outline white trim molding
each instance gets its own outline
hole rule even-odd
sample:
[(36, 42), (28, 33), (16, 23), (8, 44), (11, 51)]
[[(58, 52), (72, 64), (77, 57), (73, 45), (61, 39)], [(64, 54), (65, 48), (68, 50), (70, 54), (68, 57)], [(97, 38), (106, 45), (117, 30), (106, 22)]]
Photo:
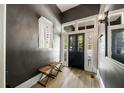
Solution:
[[(64, 28), (65, 26), (74, 25), (75, 29), (75, 31), (71, 32), (66, 32), (67, 36), (67, 52), (66, 56), (67, 54), (66, 59), (67, 59), (65, 63), (66, 63), (66, 67), (68, 63), (68, 55), (69, 57), (68, 52), (68, 36), (71, 34), (76, 34), (85, 33), (85, 34), (89, 32), (93, 32), (91, 31), (95, 32), (93, 33), (94, 37), (93, 35), (94, 40), (93, 45), (94, 45), (93, 48), (94, 52), (93, 59), (93, 67), (92, 72), (98, 73), (97, 72), (98, 65), (97, 58), (97, 43), (98, 29), (98, 15), (94, 15), (92, 16), (87, 17), (80, 19), (78, 19), (73, 21), (67, 22), (62, 24), (62, 37), (61, 35), (62, 43), (62, 47), (61, 60), (64, 60), (64, 51), (63, 53), (64, 50), (63, 43), (64, 45), (63, 41), (64, 43), (63, 36)], [(78, 27), (80, 23), (84, 23), (85, 25), (85, 29), (83, 30), (78, 30)], [(89, 22), (94, 25), (94, 28), (88, 29), (86, 29), (86, 27)], [(85, 43), (85, 49), (87, 45)], [(85, 58), (86, 56), (86, 50), (85, 52)]]
[(30, 88), (35, 84), (36, 84), (39, 79), (40, 79), (41, 75), (42, 74), (39, 74), (30, 79), (15, 87), (18, 88)]
[[(41, 73), (22, 83), (22, 84), (20, 84), (20, 85), (16, 86), (16, 88), (30, 88), (39, 81), (40, 81), (47, 76)], [(50, 70), (48, 71), (49, 72)], [(42, 75), (43, 75), (43, 76)], [(42, 76), (42, 77), (41, 76)]]
[(99, 70), (97, 70), (97, 77), (99, 81), (100, 87), (101, 88), (105, 88), (105, 86), (100, 74)]

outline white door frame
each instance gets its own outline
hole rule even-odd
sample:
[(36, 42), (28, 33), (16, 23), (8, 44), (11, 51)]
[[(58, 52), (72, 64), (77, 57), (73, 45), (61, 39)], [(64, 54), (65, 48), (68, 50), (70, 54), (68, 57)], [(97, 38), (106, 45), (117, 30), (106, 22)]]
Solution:
[(95, 46), (94, 41), (95, 37), (94, 39), (94, 35), (95, 29), (90, 29), (92, 30), (87, 30), (85, 33), (85, 63), (84, 61), (85, 65), (86, 66), (84, 66), (86, 71), (93, 72), (94, 72), (94, 66), (95, 56), (93, 53), (92, 57), (92, 60), (90, 65), (91, 67), (90, 69), (88, 65), (87, 66), (88, 62), (87, 64), (88, 60), (88, 53), (87, 55), (88, 51), (88, 45), (87, 38), (89, 33), (93, 32), (93, 38), (92, 36), (93, 42), (92, 41), (93, 45), (92, 50), (93, 52), (94, 53)]
[[(73, 25), (75, 24), (75, 31), (73, 32), (68, 32), (67, 35), (67, 51), (68, 49), (68, 36), (69, 34), (73, 34), (86, 33), (88, 31), (94, 31), (94, 64), (93, 62), (94, 66), (93, 72), (97, 73), (95, 72), (97, 72), (98, 65), (98, 61), (97, 57), (98, 59), (97, 54), (97, 44), (98, 30), (98, 15), (93, 15), (95, 16), (92, 16), (80, 19), (65, 23), (62, 24), (62, 34), (64, 30), (65, 25), (66, 26)], [(88, 22), (89, 21), (94, 21), (94, 29), (87, 29), (78, 31), (78, 24), (82, 22)], [(62, 52), (61, 53), (61, 59), (62, 61), (64, 57), (63, 54), (63, 50), (64, 52), (63, 48), (64, 50), (63, 45), (63, 36), (61, 33), (61, 38), (62, 40), (61, 45), (62, 43), (61, 48)], [(66, 57), (67, 61), (65, 62), (66, 64), (67, 67), (68, 65), (68, 50), (67, 53), (67, 59)]]
[[(84, 33), (85, 34), (85, 38), (84, 43), (85, 41), (84, 46), (85, 44), (84, 49), (85, 47), (84, 54), (84, 70), (88, 71), (86, 66), (87, 58), (87, 38), (86, 40), (87, 35), (86, 37), (87, 33), (93, 32), (95, 29), (88, 29), (86, 30), (79, 31), (77, 32), (73, 32), (67, 33), (67, 40), (69, 37), (69, 35), (78, 34), (83, 34)], [(66, 57), (68, 63), (69, 59), (68, 58), (69, 57), (68, 53), (69, 55), (68, 50), (69, 43), (67, 43), (67, 59)], [(93, 51), (94, 49), (94, 44), (93, 46)], [(94, 60), (94, 55), (93, 57), (93, 62)], [(95, 72), (93, 70), (90, 72)], [(93, 65), (93, 64), (92, 63), (92, 65)]]

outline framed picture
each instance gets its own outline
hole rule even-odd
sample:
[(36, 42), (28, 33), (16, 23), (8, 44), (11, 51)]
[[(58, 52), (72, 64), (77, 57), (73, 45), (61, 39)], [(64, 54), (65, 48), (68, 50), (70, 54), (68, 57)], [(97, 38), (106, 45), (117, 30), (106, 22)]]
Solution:
[(53, 48), (53, 23), (47, 19), (45, 17), (41, 16), (38, 21), (39, 23), (39, 48)]

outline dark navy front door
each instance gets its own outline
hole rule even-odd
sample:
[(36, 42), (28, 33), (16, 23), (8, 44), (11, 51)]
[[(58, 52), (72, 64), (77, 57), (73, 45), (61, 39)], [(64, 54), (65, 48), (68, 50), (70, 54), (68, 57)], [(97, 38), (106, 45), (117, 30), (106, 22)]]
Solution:
[(81, 34), (73, 34), (69, 35), (69, 40), (68, 38), (69, 42), (68, 50), (69, 56), (68, 55), (69, 59), (68, 57), (69, 60), (69, 67), (73, 67), (81, 69), (85, 70), (84, 69), (84, 40), (85, 34), (83, 33)]

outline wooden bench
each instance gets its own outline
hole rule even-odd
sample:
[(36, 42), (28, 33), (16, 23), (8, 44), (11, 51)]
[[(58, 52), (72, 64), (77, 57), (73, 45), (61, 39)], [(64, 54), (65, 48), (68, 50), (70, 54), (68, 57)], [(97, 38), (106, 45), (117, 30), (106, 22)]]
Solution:
[[(54, 63), (49, 64), (45, 66), (39, 68), (38, 71), (42, 73), (40, 80), (38, 82), (39, 84), (45, 87), (46, 87), (46, 85), (50, 78), (54, 78), (53, 79), (58, 75), (58, 72), (61, 72), (60, 68), (61, 68), (62, 63), (58, 62), (54, 62)], [(44, 84), (40, 82), (41, 78), (45, 75), (47, 75), (45, 77), (47, 78), (45, 84)], [(57, 74), (55, 75), (52, 74), (53, 69), (54, 70), (58, 71), (57, 72)]]
[(63, 72), (60, 70), (62, 63), (60, 62), (55, 62), (48, 65), (52, 66), (55, 70), (56, 70), (60, 72)]

